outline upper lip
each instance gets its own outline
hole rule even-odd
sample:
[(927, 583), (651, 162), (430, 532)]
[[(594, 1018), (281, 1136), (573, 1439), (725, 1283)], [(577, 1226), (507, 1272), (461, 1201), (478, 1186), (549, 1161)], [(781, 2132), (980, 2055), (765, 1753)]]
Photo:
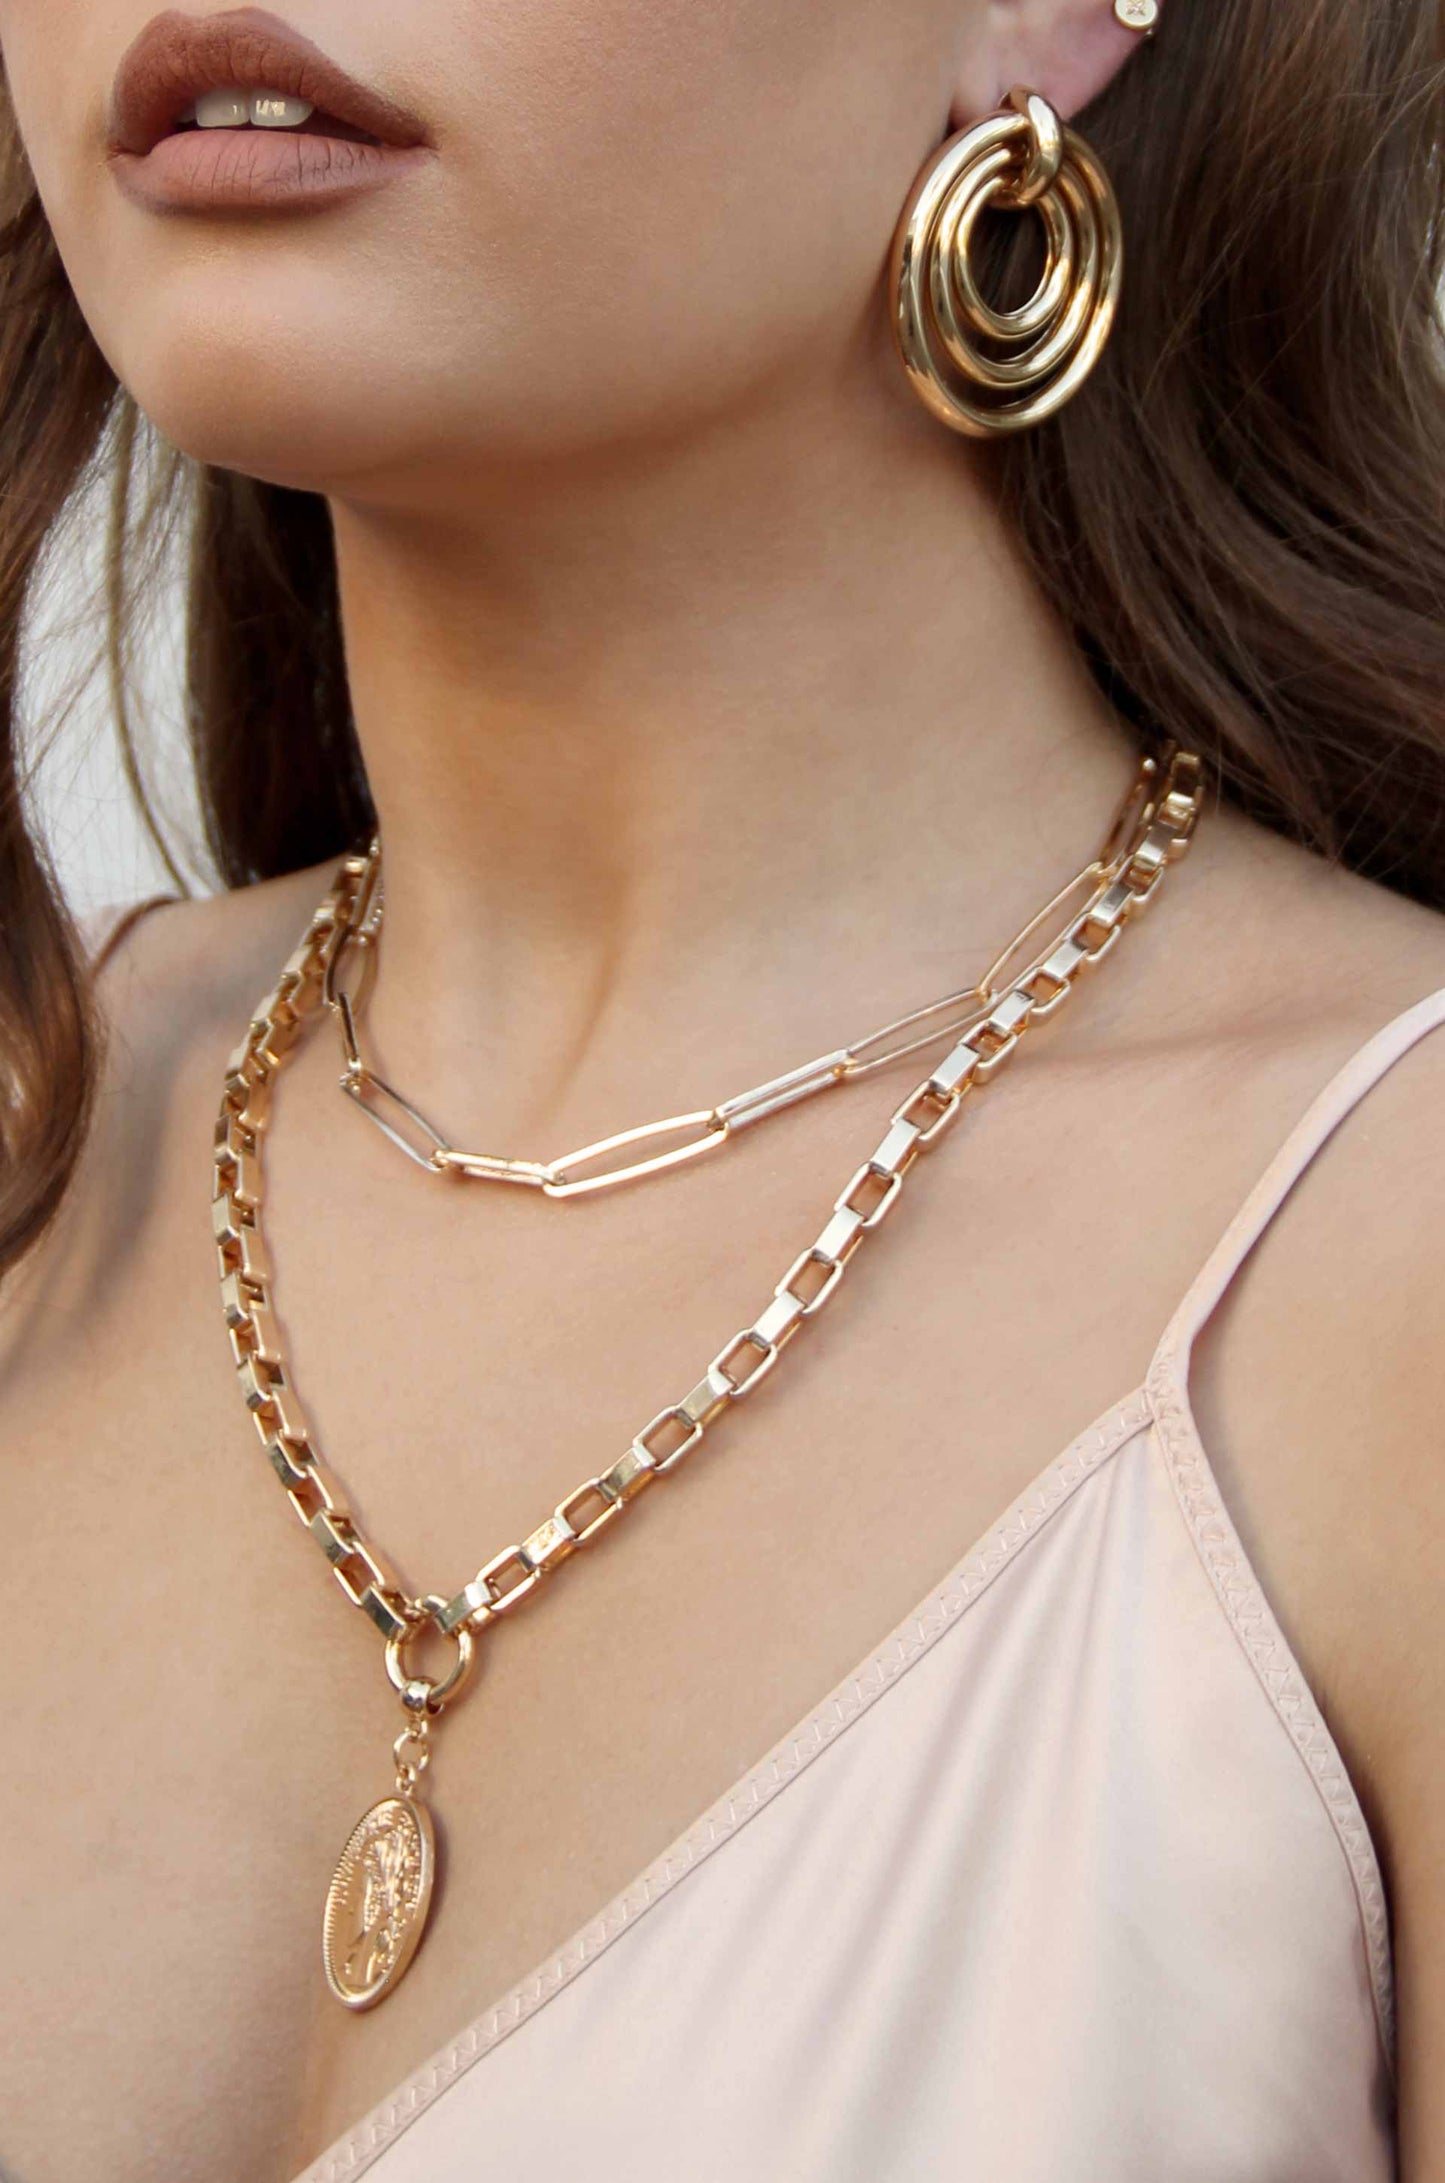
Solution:
[(306, 37), (265, 8), (246, 6), (199, 18), (170, 8), (150, 19), (122, 56), (111, 90), (107, 119), (108, 150), (145, 156), (172, 128), (197, 95), (217, 87), (266, 88), (307, 100), (319, 110), (397, 146), (428, 142), (426, 124), (396, 101), (355, 81)]

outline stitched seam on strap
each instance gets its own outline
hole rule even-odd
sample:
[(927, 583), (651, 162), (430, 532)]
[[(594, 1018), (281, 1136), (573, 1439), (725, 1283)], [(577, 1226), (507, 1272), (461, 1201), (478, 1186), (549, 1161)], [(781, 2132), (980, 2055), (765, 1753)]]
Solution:
[(1223, 1498), (1184, 1391), (1169, 1369), (1152, 1370), (1146, 1385), (1168, 1471), (1197, 1551), (1248, 1661), (1314, 1782), (1347, 1861), (1360, 1916), (1376, 2021), (1391, 2081), (1396, 2069), (1394, 1985), (1387, 1903), (1373, 1840), (1339, 1750), (1247, 1557)]
[(1045, 1469), (947, 1578), (822, 1705), (573, 1938), (363, 2119), (343, 2141), (326, 2151), (294, 2183), (349, 2183), (470, 2067), (571, 1981), (649, 1908), (767, 1804), (911, 1667), (982, 1593), (1088, 1477), (1150, 1423), (1150, 1406), (1141, 1388), (1110, 1409)]

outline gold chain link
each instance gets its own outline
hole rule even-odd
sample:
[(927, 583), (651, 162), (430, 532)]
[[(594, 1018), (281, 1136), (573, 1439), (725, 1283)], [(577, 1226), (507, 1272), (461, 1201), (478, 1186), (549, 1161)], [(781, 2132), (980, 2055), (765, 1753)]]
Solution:
[[(1152, 760), (1145, 760), (1123, 800), (1102, 849), (1037, 913), (974, 985), (947, 994), (880, 1027), (852, 1045), (835, 1049), (707, 1108), (678, 1114), (615, 1133), (547, 1161), (463, 1150), (453, 1145), (418, 1107), (368, 1063), (360, 1047), (360, 1023), (374, 979), (384, 912), (384, 884), (380, 836), (372, 837), (344, 924), (327, 964), (321, 995), (336, 1017), (343, 1061), (339, 1086), (388, 1140), (420, 1167), (473, 1179), (527, 1186), (559, 1201), (604, 1190), (671, 1169), (723, 1147), (740, 1131), (802, 1100), (853, 1081), (970, 1030), (999, 1000), (1001, 974), (1037, 931), (1071, 899), (1083, 901), (1111, 875), (1119, 844), (1127, 839), (1147, 798)], [(665, 1140), (666, 1148), (618, 1162), (613, 1155)], [(345, 971), (356, 956), (361, 966), (354, 987), (346, 984)]]
[[(653, 1481), (671, 1474), (724, 1412), (759, 1386), (794, 1337), (828, 1303), (858, 1247), (890, 1212), (913, 1165), (955, 1122), (967, 1096), (989, 1083), (1033, 1026), (1055, 1014), (1082, 973), (1113, 951), (1127, 922), (1151, 899), (1166, 867), (1186, 850), (1202, 804), (1202, 773), (1198, 758), (1173, 746), (1158, 760), (1148, 759), (1094, 866), (1097, 879), (1083, 905), (974, 1018), (940, 1064), (894, 1109), (882, 1140), (851, 1176), (817, 1239), (796, 1257), (759, 1316), (718, 1350), (692, 1391), (657, 1412), (616, 1461), (575, 1488), (529, 1536), (493, 1555), (455, 1595), (410, 1595), (392, 1565), (360, 1533), (341, 1486), (318, 1452), (286, 1366), (272, 1297), (273, 1272), (262, 1230), (262, 1151), (275, 1079), (318, 1006), (343, 991), (335, 974), (346, 943), (367, 917), (375, 862), (366, 854), (345, 857), (295, 950), (228, 1061), (215, 1135), (213, 1221), (225, 1322), (244, 1401), (293, 1509), (314, 1537), (348, 1600), (370, 1618), (385, 1639), (387, 1672), (417, 1724), (436, 1712), (464, 1685), (474, 1657), (473, 1635), (511, 1611), (559, 1566), (613, 1523)], [(406, 1673), (405, 1646), (428, 1621), (457, 1646), (453, 1666), (438, 1683)], [(1075, 886), (1076, 880), (1026, 925), (989, 972), (1000, 976)], [(406, 1749), (424, 1755), (424, 1741), (415, 1735)]]

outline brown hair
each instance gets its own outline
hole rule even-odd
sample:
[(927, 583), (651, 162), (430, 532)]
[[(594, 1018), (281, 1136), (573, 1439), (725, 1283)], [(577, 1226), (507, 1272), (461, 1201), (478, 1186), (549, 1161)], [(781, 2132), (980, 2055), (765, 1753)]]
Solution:
[[(1169, 731), (1205, 755), (1222, 787), (1269, 824), (1424, 901), (1445, 906), (1445, 388), (1439, 300), (1445, 269), (1445, 30), (1438, 0), (1172, 0), (1162, 28), (1073, 123), (1101, 156), (1119, 196), (1127, 247), (1124, 302), (1101, 363), (1082, 392), (1048, 424), (995, 446), (998, 485), (1038, 573), (1119, 715), (1142, 742)], [(188, 607), (188, 715), (209, 849), (224, 883), (237, 886), (336, 856), (359, 842), (374, 818), (347, 695), (327, 502), (162, 451), (136, 514), (138, 416), (91, 338), (63, 271), (9, 113), (0, 114), (0, 1181), (0, 1271), (35, 1242), (61, 1203), (90, 1119), (102, 1037), (75, 928), (24, 814), (15, 709), (21, 614), (46, 541), (83, 480), (111, 476), (107, 633), (116, 693), (146, 535), (193, 513)], [(1000, 293), (1025, 285), (1037, 223), (999, 219), (992, 233)], [(122, 697), (116, 723), (133, 780), (140, 770)]]

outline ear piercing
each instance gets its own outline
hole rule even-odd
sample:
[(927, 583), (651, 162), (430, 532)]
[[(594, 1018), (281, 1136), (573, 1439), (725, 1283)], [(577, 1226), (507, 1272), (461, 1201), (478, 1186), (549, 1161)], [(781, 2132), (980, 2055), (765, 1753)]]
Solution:
[(1113, 11), (1117, 20), (1125, 27), (1152, 37), (1156, 29), (1159, 15), (1158, 0), (1113, 0)]

